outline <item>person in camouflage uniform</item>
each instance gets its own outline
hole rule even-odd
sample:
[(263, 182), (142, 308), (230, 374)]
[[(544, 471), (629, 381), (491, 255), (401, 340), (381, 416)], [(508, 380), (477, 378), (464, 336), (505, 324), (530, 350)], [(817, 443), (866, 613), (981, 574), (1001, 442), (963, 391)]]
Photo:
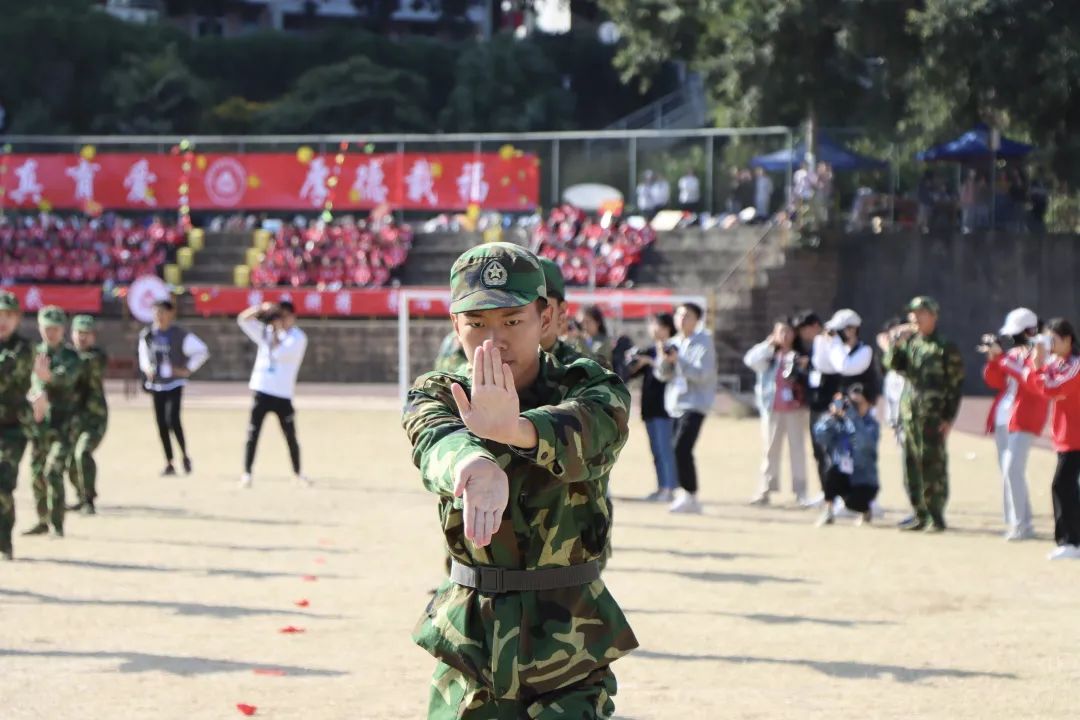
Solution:
[(15, 521), (15, 508), (13, 493), (16, 487), (19, 466), (27, 444), (27, 432), (33, 420), (27, 399), (34, 362), (33, 348), (30, 342), (18, 334), (17, 329), (21, 314), (17, 298), (10, 292), (0, 290), (0, 559), (13, 560), (12, 533)]
[(541, 337), (541, 348), (565, 365), (584, 357), (590, 357), (584, 350), (583, 346), (572, 344), (563, 339), (567, 331), (569, 315), (569, 308), (566, 298), (564, 278), (558, 265), (552, 260), (545, 258), (539, 258), (545, 277), (548, 301), (553, 313), (553, 321)]
[(440, 345), (433, 369), (438, 372), (443, 372), (453, 374), (465, 374), (468, 369), (468, 359), (455, 332), (451, 330), (444, 338)]
[(95, 514), (96, 484), (97, 469), (93, 454), (103, 439), (108, 423), (108, 410), (104, 386), (104, 376), (107, 364), (107, 355), (96, 343), (95, 321), (90, 315), (76, 315), (72, 321), (72, 342), (83, 364), (82, 372), (76, 387), (76, 414), (72, 426), (72, 454), (68, 470), (69, 477), (78, 494), (78, 502), (68, 507), (69, 511), (80, 511), (89, 515)]
[(539, 350), (540, 337), (553, 321), (543, 273), (534, 254), (509, 243), (489, 243), (469, 250), (456, 261), (451, 271), (452, 321), (467, 353), (473, 358), (470, 377), (431, 372), (415, 381), (402, 418), (425, 487), (438, 496), (443, 532), (455, 564), (450, 579), (441, 586), (417, 626), (413, 639), (439, 660), (433, 679), (427, 717), (469, 720), (610, 718), (617, 684), (609, 665), (638, 646), (627, 620), (600, 578), (597, 564), (611, 526), (604, 494), (606, 480), (628, 436), (629, 393), (619, 378), (587, 358), (565, 365)]
[(37, 346), (30, 398), (34, 408), (34, 425), (31, 435), (31, 472), (38, 522), (34, 527), (24, 532), (23, 536), (47, 534), (50, 520), (57, 536), (63, 537), (65, 506), (64, 476), (70, 459), (72, 426), (76, 410), (76, 388), (81, 379), (82, 364), (77, 351), (63, 343), (66, 314), (57, 306), (46, 306), (39, 311), (38, 319), (42, 342)]
[(886, 351), (883, 360), (884, 367), (903, 376), (907, 382), (901, 400), (900, 414), (904, 440), (903, 447), (906, 472), (906, 487), (915, 515), (901, 523), (901, 529), (916, 531), (926, 529), (940, 533), (946, 529), (944, 512), (948, 496), (947, 437), (959, 411), (964, 371), (962, 357), (956, 345), (943, 337), (937, 330), (939, 306), (931, 297), (919, 296), (908, 305), (910, 325), (898, 327), (885, 338)]

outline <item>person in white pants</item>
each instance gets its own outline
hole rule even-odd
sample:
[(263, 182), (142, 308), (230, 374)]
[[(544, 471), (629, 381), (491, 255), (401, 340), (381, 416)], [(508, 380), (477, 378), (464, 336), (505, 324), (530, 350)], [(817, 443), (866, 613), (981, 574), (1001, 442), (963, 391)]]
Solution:
[[(1049, 401), (1017, 381), (1009, 371), (1022, 373), (1032, 365), (1032, 348), (1037, 339), (1039, 322), (1035, 313), (1027, 308), (1017, 308), (1008, 314), (998, 337), (987, 336), (978, 348), (987, 355), (982, 377), (988, 386), (999, 391), (990, 410), (987, 421), (987, 431), (995, 436), (1003, 484), (1004, 514), (1007, 541), (1016, 541), (1034, 538), (1032, 515), (1026, 478), (1026, 465), (1031, 446), (1044, 429), (1049, 411)], [(1005, 353), (1001, 342), (1007, 338), (1012, 347)]]
[(759, 491), (750, 504), (767, 505), (770, 501), (770, 494), (780, 490), (780, 472), (783, 443), (788, 443), (793, 489), (797, 502), (801, 504), (806, 501), (806, 457), (805, 442), (810, 414), (805, 401), (805, 391), (794, 371), (795, 356), (794, 343), (796, 334), (790, 320), (783, 318), (777, 320), (769, 337), (749, 350), (744, 357), (744, 363), (757, 374), (755, 395), (762, 422), (764, 453)]

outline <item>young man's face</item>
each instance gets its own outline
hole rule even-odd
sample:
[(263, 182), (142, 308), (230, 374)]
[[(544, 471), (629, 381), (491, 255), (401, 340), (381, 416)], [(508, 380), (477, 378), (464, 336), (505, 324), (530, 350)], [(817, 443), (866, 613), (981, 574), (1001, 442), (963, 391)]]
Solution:
[(550, 299), (549, 304), (552, 311), (552, 322), (541, 338), (541, 346), (545, 349), (550, 349), (556, 342), (560, 336), (566, 334), (568, 319), (568, 306), (566, 302), (555, 299)]
[(503, 362), (509, 365), (518, 391), (535, 381), (539, 368), (539, 351), (542, 337), (552, 330), (554, 310), (549, 306), (542, 310), (536, 302), (521, 307), (465, 312), (451, 316), (455, 331), (471, 364), (476, 350), (487, 340), (492, 340), (502, 357)]
[(924, 308), (909, 312), (909, 321), (918, 327), (918, 332), (922, 335), (929, 335), (933, 333), (936, 328), (937, 318), (935, 314)]
[(6, 339), (14, 333), (19, 323), (20, 312), (12, 310), (0, 310), (0, 339)]
[(93, 331), (79, 330), (72, 330), (72, 341), (74, 346), (81, 351), (93, 347), (95, 339), (95, 334)]
[(173, 311), (162, 306), (158, 306), (154, 308), (154, 323), (160, 327), (166, 328), (171, 324), (174, 316)]
[(63, 326), (50, 325), (48, 326), (41, 325), (39, 328), (42, 340), (50, 346), (56, 346), (62, 342), (64, 334), (64, 330)]
[(798, 328), (797, 332), (800, 339), (804, 344), (810, 344), (817, 336), (821, 334), (822, 328), (821, 324), (815, 323), (816, 324), (806, 325)]
[(694, 311), (684, 306), (677, 309), (674, 317), (676, 326), (684, 337), (688, 337), (694, 334), (700, 319)]

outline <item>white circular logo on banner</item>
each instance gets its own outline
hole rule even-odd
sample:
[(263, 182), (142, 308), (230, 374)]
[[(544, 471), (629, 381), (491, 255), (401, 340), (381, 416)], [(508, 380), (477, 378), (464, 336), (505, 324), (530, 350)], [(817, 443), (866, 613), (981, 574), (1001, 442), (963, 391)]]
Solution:
[(205, 187), (210, 200), (218, 206), (235, 206), (241, 201), (246, 191), (248, 178), (244, 166), (234, 158), (226, 157), (214, 161), (209, 167), (205, 175)]
[(169, 298), (169, 291), (167, 286), (161, 278), (151, 275), (144, 275), (136, 279), (129, 287), (127, 297), (128, 306), (134, 318), (143, 323), (148, 323), (153, 321), (154, 304), (159, 300)]

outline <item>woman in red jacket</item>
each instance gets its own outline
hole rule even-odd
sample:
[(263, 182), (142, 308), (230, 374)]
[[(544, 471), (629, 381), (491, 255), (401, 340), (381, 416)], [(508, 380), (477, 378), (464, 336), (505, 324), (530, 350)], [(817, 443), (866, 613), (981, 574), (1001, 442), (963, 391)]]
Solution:
[(1035, 343), (1031, 367), (1019, 372), (1007, 367), (1005, 372), (1021, 381), (1024, 385), (1048, 399), (1055, 400), (1052, 415), (1052, 438), (1054, 447), (1058, 454), (1058, 462), (1051, 489), (1055, 516), (1055, 537), (1058, 547), (1049, 556), (1050, 560), (1067, 559), (1080, 559), (1080, 344), (1070, 323), (1061, 318), (1050, 321), (1047, 326), (1052, 343), (1050, 350), (1053, 354), (1048, 359), (1046, 345)]
[(1034, 532), (1026, 476), (1026, 465), (1030, 449), (1036, 437), (1041, 435), (1047, 419), (1049, 401), (1008, 375), (1005, 368), (1010, 367), (1018, 372), (1032, 366), (1032, 345), (1038, 330), (1039, 321), (1035, 313), (1025, 308), (1018, 308), (1008, 314), (998, 336), (1013, 338), (1013, 347), (1006, 353), (997, 341), (987, 343), (984, 347), (987, 357), (982, 376), (988, 386), (999, 391), (990, 410), (987, 420), (987, 433), (995, 436), (1003, 483), (1004, 513), (1007, 529), (1005, 537), (1009, 542), (1034, 538)]

